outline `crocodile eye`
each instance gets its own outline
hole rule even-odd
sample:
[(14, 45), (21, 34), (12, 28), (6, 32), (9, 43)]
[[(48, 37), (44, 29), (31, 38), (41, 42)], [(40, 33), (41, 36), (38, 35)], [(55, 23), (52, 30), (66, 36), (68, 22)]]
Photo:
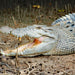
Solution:
[(41, 29), (41, 27), (36, 27), (36, 29)]
[(54, 30), (52, 29), (46, 29), (52, 31)]

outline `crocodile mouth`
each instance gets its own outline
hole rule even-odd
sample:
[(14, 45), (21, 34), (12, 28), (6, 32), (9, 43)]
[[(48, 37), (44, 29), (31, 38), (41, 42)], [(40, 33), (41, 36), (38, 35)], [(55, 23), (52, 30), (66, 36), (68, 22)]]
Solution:
[[(35, 39), (31, 42), (21, 45), (14, 49), (1, 50), (0, 53), (3, 55), (8, 56), (12, 56), (17, 54), (20, 55), (22, 55), (25, 50), (30, 49), (34, 47), (35, 47), (43, 42), (44, 38), (45, 37), (41, 37), (39, 38), (33, 38)], [(22, 54), (20, 54), (20, 53), (21, 53)]]

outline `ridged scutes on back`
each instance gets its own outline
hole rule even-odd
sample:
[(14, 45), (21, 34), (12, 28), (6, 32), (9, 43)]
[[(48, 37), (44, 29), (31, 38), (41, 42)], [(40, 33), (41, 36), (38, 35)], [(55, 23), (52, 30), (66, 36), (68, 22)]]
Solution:
[(63, 16), (60, 18), (54, 21), (51, 25), (54, 25), (59, 24), (61, 25), (64, 24), (62, 25), (67, 24), (71, 24), (73, 21), (75, 24), (75, 13), (74, 13), (67, 15)]

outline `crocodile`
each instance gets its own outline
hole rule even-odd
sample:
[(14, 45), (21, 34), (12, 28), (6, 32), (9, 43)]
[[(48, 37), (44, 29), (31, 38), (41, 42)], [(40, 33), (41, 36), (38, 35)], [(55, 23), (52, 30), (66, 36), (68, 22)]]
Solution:
[(9, 34), (11, 32), (12, 35), (19, 37), (21, 37), (21, 38), (26, 35), (30, 37), (32, 37), (35, 39), (31, 42), (29, 42), (26, 44), (21, 45), (13, 49), (5, 49), (7, 50), (0, 49), (0, 54), (4, 55), (5, 56), (15, 56), (17, 53), (19, 56), (23, 56), (30, 57), (39, 55), (43, 54), (41, 55), (63, 55), (75, 53), (75, 13), (70, 13), (70, 14), (63, 16), (56, 20), (50, 25), (52, 26), (42, 25), (36, 25), (28, 26), (24, 28), (16, 28), (16, 29), (6, 26), (1, 27), (0, 30), (3, 33)]

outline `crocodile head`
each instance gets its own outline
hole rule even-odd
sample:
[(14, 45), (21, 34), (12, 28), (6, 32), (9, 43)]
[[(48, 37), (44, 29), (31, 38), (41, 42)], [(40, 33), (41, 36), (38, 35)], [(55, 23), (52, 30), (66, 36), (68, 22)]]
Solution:
[[(0, 52), (2, 55), (11, 56), (15, 56), (16, 54), (24, 56), (33, 56), (45, 53), (53, 49), (56, 45), (57, 40), (57, 36), (52, 32), (53, 30), (53, 28), (44, 27), (39, 25), (37, 25), (39, 26), (35, 25), (30, 28), (32, 29), (30, 29), (27, 31), (27, 29), (29, 28), (27, 28), (24, 30), (28, 32), (25, 32), (25, 34), (26, 34), (30, 37), (34, 37), (34, 40), (30, 42), (26, 43), (22, 45), (20, 45), (17, 47), (13, 49), (0, 50), (2, 51)], [(12, 31), (13, 36), (14, 34), (14, 32), (17, 33), (15, 35), (17, 34), (19, 37), (18, 33), (19, 35), (20, 31), (19, 34), (17, 28), (16, 30)], [(23, 30), (21, 27), (20, 32), (21, 30), (22, 29)], [(16, 31), (18, 32), (16, 32), (15, 31)], [(35, 34), (37, 35), (34, 35)]]

